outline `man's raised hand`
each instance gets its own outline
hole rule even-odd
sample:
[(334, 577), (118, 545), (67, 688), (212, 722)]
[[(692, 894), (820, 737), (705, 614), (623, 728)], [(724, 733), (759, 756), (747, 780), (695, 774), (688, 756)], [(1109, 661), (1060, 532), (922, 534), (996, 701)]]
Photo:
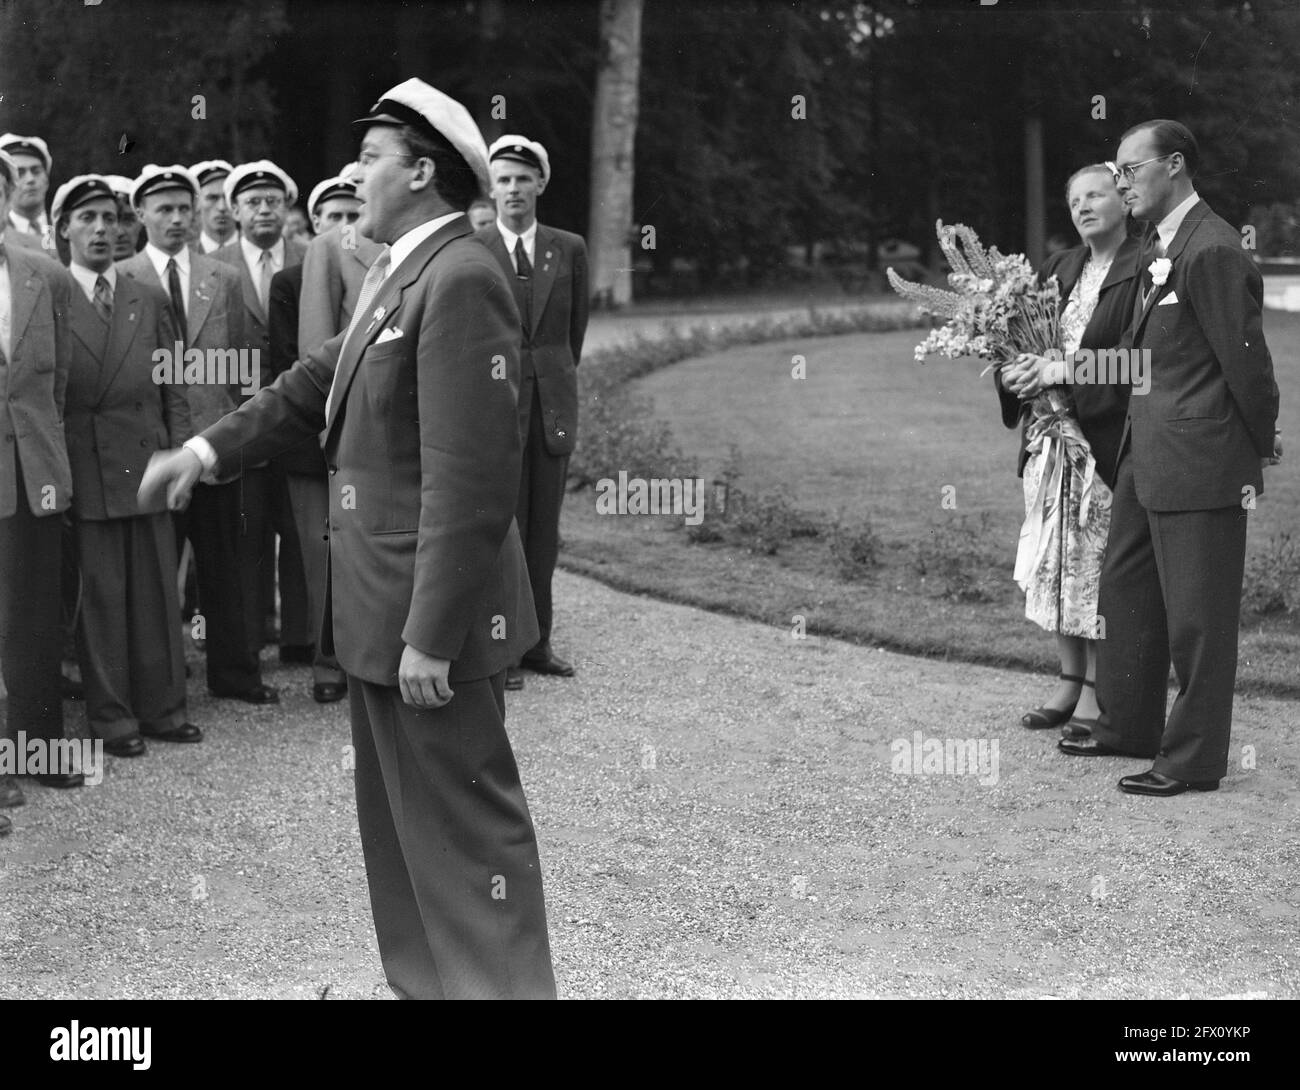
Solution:
[(191, 449), (181, 448), (174, 450), (158, 452), (152, 455), (144, 473), (137, 494), (138, 504), (142, 507), (149, 506), (160, 489), (166, 488), (166, 503), (169, 510), (182, 511), (188, 506), (193, 487), (202, 475), (203, 467), (199, 458)]

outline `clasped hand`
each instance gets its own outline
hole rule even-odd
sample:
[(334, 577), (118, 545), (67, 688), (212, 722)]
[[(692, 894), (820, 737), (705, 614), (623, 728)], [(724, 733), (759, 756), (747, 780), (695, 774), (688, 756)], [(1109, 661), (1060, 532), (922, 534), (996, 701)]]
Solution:
[(1004, 365), (1000, 373), (1003, 387), (1020, 399), (1032, 398), (1048, 387), (1060, 381), (1061, 360), (1030, 353), (1020, 353), (1013, 362)]

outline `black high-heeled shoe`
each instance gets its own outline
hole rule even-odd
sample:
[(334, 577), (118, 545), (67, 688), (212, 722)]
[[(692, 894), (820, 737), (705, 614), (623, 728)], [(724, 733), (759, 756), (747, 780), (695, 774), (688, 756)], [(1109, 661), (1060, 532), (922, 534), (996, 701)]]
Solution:
[[(1077, 702), (1077, 698), (1066, 709), (1059, 709), (1043, 706), (1027, 713), (1021, 718), (1021, 725), (1028, 729), (1037, 730), (1059, 727), (1072, 718)], [(1057, 676), (1062, 680), (1079, 683), (1080, 685), (1089, 684), (1085, 678), (1061, 673)]]

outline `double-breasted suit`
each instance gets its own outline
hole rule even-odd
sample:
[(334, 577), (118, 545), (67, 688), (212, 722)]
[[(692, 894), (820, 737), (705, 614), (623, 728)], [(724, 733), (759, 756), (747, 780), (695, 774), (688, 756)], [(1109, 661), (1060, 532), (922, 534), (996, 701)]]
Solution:
[(516, 515), (522, 537), (539, 624), (539, 645), (549, 643), (553, 618), (551, 583), (558, 556), (560, 512), (566, 483), (568, 460), (576, 441), (578, 429), (577, 371), (590, 312), (586, 247), (580, 235), (537, 224), (531, 281), (521, 281), (497, 223), (481, 228), (476, 234), (497, 259), (513, 290), (521, 317), (521, 376), (518, 406), (520, 432), (524, 447)]
[[(239, 481), (240, 467), (233, 466), (223, 483), (197, 485), (189, 508), (178, 520), (180, 534), (192, 542), (197, 580), (199, 612), (205, 623), (207, 686), (213, 693), (225, 696), (243, 695), (263, 685), (258, 655), (262, 644), (262, 617), (259, 611), (261, 539), (246, 532), (248, 513), (259, 510), (264, 491)], [(239, 275), (228, 264), (189, 250), (190, 280), (187, 296), (186, 348), (198, 350), (210, 359), (215, 352), (249, 347)], [(193, 428), (197, 433), (235, 409), (242, 398), (238, 384), (198, 384), (185, 386)], [(118, 263), (117, 268), (129, 278), (167, 291), (146, 250)]]
[[(278, 557), (281, 615), (280, 644), (301, 647), (311, 643), (305, 574), (301, 546), (293, 516), (284, 466), (278, 459), (261, 466), (245, 466), (245, 506), (251, 513), (254, 507), (252, 497), (261, 492), (256, 515), (248, 520), (249, 533), (259, 534), (262, 545), (257, 609), (269, 626), (275, 612), (276, 534), (281, 538)], [(268, 366), (271, 349), (270, 320), (245, 259), (239, 232), (211, 256), (237, 270), (245, 309), (244, 322), (249, 348), (258, 350), (258, 386), (269, 385), (273, 378)], [(302, 263), (307, 245), (295, 239), (283, 239), (283, 271)]]
[[(1200, 200), (1189, 209), (1168, 247), (1168, 281), (1156, 286), (1150, 272), (1155, 231), (1148, 231), (1148, 249), (1139, 263), (1143, 289), (1130, 337), (1133, 349), (1150, 352), (1151, 391), (1132, 394), (1122, 443), (1099, 609), (1107, 627), (1099, 648), (1098, 696), (1105, 713), (1093, 737), (1123, 752), (1155, 757), (1153, 771), (1187, 782), (1216, 781), (1226, 774), (1248, 515), (1262, 489), (1261, 459), (1272, 455), (1279, 395), (1262, 329), (1262, 277), (1242, 246), (1240, 235)], [(1181, 688), (1165, 721), (1166, 685), (1171, 660)]]
[(64, 422), (74, 490), (72, 511), (82, 590), (77, 636), (89, 725), (96, 736), (108, 740), (181, 726), (186, 720), (185, 674), (179, 630), (175, 535), (162, 497), (152, 508), (141, 510), (135, 494), (151, 454), (180, 445), (191, 435), (189, 405), (182, 386), (154, 382), (155, 350), (175, 351), (175, 334), (167, 298), (159, 288), (118, 274), (110, 319), (106, 322), (79, 286), (73, 294), (70, 312), (72, 351)]
[(68, 272), (36, 249), (13, 244), (6, 231), (0, 256), (8, 275), (10, 326), (7, 346), (0, 338), (0, 662), (8, 695), (6, 732), (26, 731), (29, 737), (53, 739), (63, 737), (60, 664), (62, 645), (60, 590), (62, 548), (61, 513), (68, 510), (72, 497), (72, 479), (64, 435), (63, 416), (72, 345), (67, 323), (73, 285)]
[[(502, 270), (471, 234), (466, 217), (455, 214), (420, 243), (388, 276), (353, 328), (302, 360), (240, 410), (205, 432), (219, 463), (267, 457), (320, 432), (329, 476), (329, 581), (321, 638), (349, 675), (358, 809), (379, 944), (389, 982), (398, 994), (416, 997), (550, 996), (554, 990), (535, 837), (504, 725), (504, 669), (536, 641), (537, 632), (514, 515), (520, 453), (517, 415), (519, 318)], [(395, 684), (405, 646), (451, 661), (452, 699), (437, 710), (408, 707)]]

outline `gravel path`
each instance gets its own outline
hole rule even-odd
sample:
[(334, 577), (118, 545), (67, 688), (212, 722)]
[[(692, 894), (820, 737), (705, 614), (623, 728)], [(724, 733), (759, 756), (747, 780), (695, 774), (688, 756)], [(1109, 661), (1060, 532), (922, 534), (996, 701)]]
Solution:
[[(1015, 725), (1048, 688), (1046, 680), (983, 667), (907, 658), (618, 593), (564, 572), (557, 575), (557, 648), (580, 667), (576, 680), (534, 678), (510, 700), (509, 723), (541, 840), (557, 973), (563, 997), (1009, 997), (1300, 996), (1300, 853), (1295, 788), (1300, 762), (1296, 703), (1238, 699), (1233, 754), (1253, 745), (1255, 769), (1235, 768), (1218, 793), (1155, 801), (1120, 795), (1114, 781), (1145, 761), (1065, 759), (1048, 736)], [(30, 785), (13, 834), (0, 843), (0, 997), (385, 997), (373, 940), (345, 750), (346, 708), (312, 704), (304, 667), (269, 671), (286, 696), (280, 709), (260, 710), (195, 698), (191, 716), (209, 732), (201, 747), (154, 747), (143, 761), (111, 761), (103, 785), (65, 794)], [(997, 776), (893, 773), (890, 742), (934, 737), (998, 743)]]

